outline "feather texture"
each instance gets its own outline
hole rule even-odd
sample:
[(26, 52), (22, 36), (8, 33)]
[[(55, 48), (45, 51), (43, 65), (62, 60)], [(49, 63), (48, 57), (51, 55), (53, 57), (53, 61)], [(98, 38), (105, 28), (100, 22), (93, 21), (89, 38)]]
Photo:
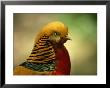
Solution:
[(52, 45), (48, 39), (49, 39), (49, 37), (45, 35), (43, 36), (38, 40), (34, 46), (34, 47), (28, 59), (26, 60), (29, 62), (43, 63), (48, 63), (48, 61), (55, 59), (55, 53)]

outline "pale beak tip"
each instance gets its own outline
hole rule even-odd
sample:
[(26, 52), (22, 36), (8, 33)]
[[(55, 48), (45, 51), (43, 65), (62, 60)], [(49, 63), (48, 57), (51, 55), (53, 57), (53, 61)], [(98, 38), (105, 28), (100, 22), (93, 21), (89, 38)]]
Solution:
[(71, 38), (67, 37), (67, 40), (73, 40)]

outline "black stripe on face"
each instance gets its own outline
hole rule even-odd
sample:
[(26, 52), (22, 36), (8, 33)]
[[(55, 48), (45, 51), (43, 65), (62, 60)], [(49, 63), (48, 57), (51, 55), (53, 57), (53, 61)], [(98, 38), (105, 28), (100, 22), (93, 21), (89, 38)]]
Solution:
[(45, 35), (41, 38), (48, 38), (50, 37)]
[(51, 43), (46, 41), (44, 42), (40, 41), (35, 45), (40, 45), (38, 46), (43, 45), (45, 46), (46, 45), (51, 45)]
[(51, 45), (44, 43), (46, 44), (39, 44), (39, 46), (43, 46), (48, 47)]
[(52, 60), (44, 61), (46, 63), (52, 63), (53, 62), (53, 58)]
[(39, 49), (44, 49), (46, 47), (39, 47), (41, 48), (33, 49), (33, 51), (41, 50)]
[(44, 36), (39, 39), (48, 39), (50, 37), (46, 36)]
[(50, 48), (46, 48), (45, 50), (42, 50), (42, 52), (52, 51), (54, 49)]
[(46, 36), (41, 38), (39, 39), (41, 40), (46, 40), (50, 37)]
[(38, 56), (43, 56), (48, 55), (54, 53), (51, 51), (47, 52), (42, 53), (44, 54), (35, 55)]
[(31, 54), (36, 54), (36, 52), (31, 52)]
[(37, 47), (36, 43), (34, 46), (35, 47)]
[(44, 46), (39, 46), (39, 48), (37, 47), (33, 49), (33, 51), (37, 51), (43, 49), (50, 47), (52, 46), (50, 45), (46, 45)]
[(47, 56), (43, 56), (48, 59), (51, 58), (55, 58), (55, 55), (53, 54)]
[(53, 53), (54, 53), (54, 51), (52, 47), (49, 48), (41, 49), (35, 52), (36, 51), (32, 51), (31, 55), (32, 54), (39, 54), (50, 51)]
[(35, 56), (31, 56), (31, 55), (28, 57), (37, 57)]
[(55, 57), (52, 57), (48, 58), (42, 61), (45, 62), (49, 62), (47, 61), (55, 60)]
[(41, 43), (45, 43), (48, 39), (48, 37), (43, 37), (39, 39), (37, 44)]
[(38, 41), (39, 42), (36, 44), (42, 43), (40, 44), (45, 44), (47, 42), (45, 41)]
[(33, 60), (31, 59), (26, 59), (29, 60)]
[[(52, 57), (51, 56), (55, 57), (54, 53), (52, 51), (51, 53), (46, 55), (47, 54), (43, 55), (42, 54), (40, 55), (31, 56), (31, 55), (28, 57), (36, 57), (43, 60), (43, 59), (48, 58)], [(43, 54), (44, 54), (44, 53), (43, 52)], [(42, 59), (42, 57), (43, 57), (43, 58)]]
[(51, 59), (51, 60), (55, 58), (54, 55), (53, 57), (47, 58), (43, 57), (45, 58), (36, 59), (33, 61), (41, 61)]
[(43, 43), (47, 41), (47, 39), (42, 39), (42, 38), (37, 41)]
[(40, 52), (39, 51), (41, 50), (41, 52), (52, 51), (53, 50), (51, 46), (50, 48), (46, 48), (44, 49), (43, 47), (43, 50), (40, 49), (37, 51), (32, 51), (31, 54), (35, 54)]

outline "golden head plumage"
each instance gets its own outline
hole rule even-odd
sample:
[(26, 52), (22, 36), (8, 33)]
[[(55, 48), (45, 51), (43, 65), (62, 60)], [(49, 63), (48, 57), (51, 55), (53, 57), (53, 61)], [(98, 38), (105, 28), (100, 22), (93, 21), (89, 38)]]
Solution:
[(53, 32), (57, 32), (61, 33), (61, 37), (63, 37), (67, 35), (68, 33), (68, 29), (62, 22), (56, 21), (57, 22), (52, 22), (43, 27), (43, 28), (42, 32), (47, 34), (49, 37)]
[[(57, 33), (60, 35), (55, 37), (57, 38), (55, 39), (59, 39), (67, 37), (68, 33), (68, 29), (63, 23), (59, 21), (54, 21), (56, 22), (51, 22), (47, 24), (47, 25), (42, 28), (41, 32), (38, 33), (40, 34), (38, 34), (36, 39), (35, 42), (36, 43), (41, 37), (45, 35), (50, 37), (50, 38), (54, 38), (50, 36), (52, 36), (53, 33)], [(59, 37), (61, 38), (58, 38)]]

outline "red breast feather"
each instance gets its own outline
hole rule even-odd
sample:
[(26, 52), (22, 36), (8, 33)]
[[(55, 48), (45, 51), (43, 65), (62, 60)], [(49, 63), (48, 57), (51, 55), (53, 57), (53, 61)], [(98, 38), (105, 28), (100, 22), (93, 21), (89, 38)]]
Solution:
[(56, 72), (53, 74), (58, 75), (70, 75), (70, 71), (71, 67), (70, 59), (67, 49), (63, 46), (61, 47), (56, 49), (56, 54), (55, 52), (56, 56)]

